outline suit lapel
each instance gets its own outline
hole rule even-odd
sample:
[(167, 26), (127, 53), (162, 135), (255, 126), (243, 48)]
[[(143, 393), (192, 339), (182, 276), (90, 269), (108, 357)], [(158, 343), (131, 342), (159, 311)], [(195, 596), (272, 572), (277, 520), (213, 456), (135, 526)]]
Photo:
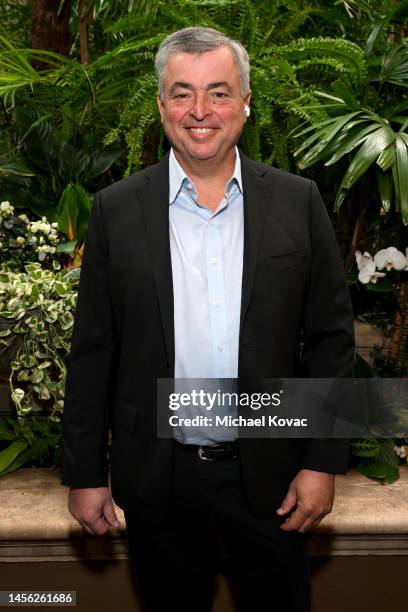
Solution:
[(271, 197), (270, 185), (267, 185), (267, 181), (263, 178), (266, 173), (262, 166), (252, 161), (240, 151), (242, 179), (244, 198), (244, 241), (242, 286), (241, 305), (240, 332), (241, 334), (249, 303), (255, 276), (259, 247), (262, 240), (265, 224), (265, 218), (267, 210), (267, 204)]
[(149, 242), (152, 256), (155, 280), (163, 329), (165, 338), (168, 365), (170, 370), (170, 375), (173, 376), (175, 355), (174, 340), (174, 308), (172, 275), (169, 230), (169, 183), (168, 154), (160, 163), (147, 169), (145, 173), (145, 186), (138, 190), (142, 204)]

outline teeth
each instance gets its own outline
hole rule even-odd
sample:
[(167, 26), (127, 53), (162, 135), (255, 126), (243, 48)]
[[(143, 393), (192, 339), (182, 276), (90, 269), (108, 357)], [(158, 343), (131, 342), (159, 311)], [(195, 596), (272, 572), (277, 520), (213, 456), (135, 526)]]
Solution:
[(213, 128), (190, 128), (190, 130), (197, 134), (207, 134), (211, 132)]

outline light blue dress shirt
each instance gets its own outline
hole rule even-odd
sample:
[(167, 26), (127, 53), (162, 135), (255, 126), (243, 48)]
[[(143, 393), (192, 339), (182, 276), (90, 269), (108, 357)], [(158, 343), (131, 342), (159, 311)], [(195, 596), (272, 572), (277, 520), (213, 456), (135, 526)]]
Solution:
[[(238, 353), (243, 257), (243, 198), (240, 157), (237, 148), (234, 171), (226, 186), (224, 197), (214, 212), (197, 201), (197, 190), (178, 162), (171, 149), (169, 160), (169, 225), (174, 297), (175, 354), (175, 379), (229, 379), (236, 378), (238, 373)], [(231, 429), (190, 427), (175, 429), (175, 436), (180, 442), (195, 444), (209, 444), (236, 438), (236, 431)], [(217, 409), (216, 415), (236, 414), (226, 408), (223, 412)], [(221, 381), (214, 381), (216, 388), (220, 388)]]

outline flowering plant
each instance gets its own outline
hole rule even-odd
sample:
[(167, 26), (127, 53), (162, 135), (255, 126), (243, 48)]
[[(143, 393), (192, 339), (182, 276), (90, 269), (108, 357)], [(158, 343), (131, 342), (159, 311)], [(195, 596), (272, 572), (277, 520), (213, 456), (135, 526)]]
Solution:
[(35, 221), (30, 220), (26, 214), (17, 215), (13, 206), (7, 201), (2, 201), (0, 205), (0, 254), (2, 261), (7, 261), (8, 269), (22, 269), (24, 265), (33, 262), (40, 262), (43, 267), (50, 267), (53, 258), (58, 257), (57, 250), (61, 235), (58, 229), (58, 223), (49, 223), (45, 217)]
[(408, 465), (408, 439), (405, 439), (401, 440), (397, 440), (394, 446), (394, 450), (400, 460), (400, 463)]
[[(389, 337), (387, 343), (387, 358), (382, 354), (380, 348), (373, 352), (373, 359), (374, 367), (370, 375), (382, 375), (389, 376), (392, 372), (385, 370), (381, 370), (381, 361), (393, 367), (392, 375), (403, 376), (406, 370), (408, 350), (408, 317), (407, 312), (408, 302), (407, 279), (403, 273), (408, 271), (408, 247), (404, 253), (393, 246), (379, 250), (373, 257), (368, 251), (363, 253), (356, 251), (356, 260), (358, 271), (358, 280), (369, 290), (389, 292), (388, 295), (392, 295), (394, 300), (396, 313), (394, 320), (388, 331)], [(354, 441), (352, 446), (353, 454), (361, 459), (357, 468), (367, 476), (392, 482), (398, 478), (398, 466), (408, 464), (408, 439), (375, 439)]]
[[(364, 284), (372, 283), (376, 284), (379, 278), (385, 277), (386, 273), (393, 269), (397, 271), (408, 271), (408, 246), (405, 255), (395, 247), (392, 246), (378, 251), (373, 257), (367, 252), (362, 253), (356, 250), (356, 261), (359, 272), (358, 277), (359, 281)], [(387, 272), (382, 272), (383, 269)]]

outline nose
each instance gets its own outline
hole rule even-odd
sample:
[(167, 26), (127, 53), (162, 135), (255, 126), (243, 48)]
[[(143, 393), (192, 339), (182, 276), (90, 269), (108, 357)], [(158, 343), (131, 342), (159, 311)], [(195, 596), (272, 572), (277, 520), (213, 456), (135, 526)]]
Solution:
[(191, 115), (198, 121), (201, 121), (211, 113), (211, 109), (210, 102), (208, 97), (207, 92), (197, 91), (194, 97), (193, 104), (190, 111)]

